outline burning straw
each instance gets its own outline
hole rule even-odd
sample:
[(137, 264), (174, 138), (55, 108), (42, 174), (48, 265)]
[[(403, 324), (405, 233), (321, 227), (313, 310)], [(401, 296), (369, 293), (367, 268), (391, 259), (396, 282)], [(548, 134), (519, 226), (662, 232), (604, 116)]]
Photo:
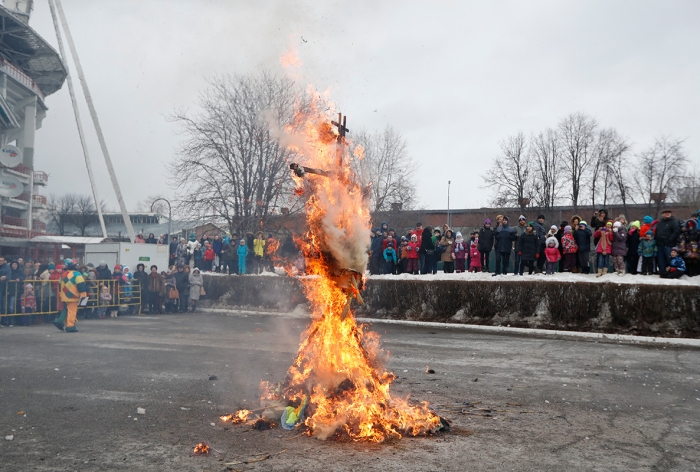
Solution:
[(370, 217), (367, 198), (368, 192), (358, 184), (352, 169), (344, 135), (347, 130), (339, 119), (334, 130), (324, 111), (328, 103), (316, 100), (295, 115), (295, 121), (287, 127), (282, 137), (284, 143), (302, 157), (302, 162), (292, 165), (299, 194), (306, 198), (306, 218), (309, 230), (299, 241), (307, 260), (307, 273), (316, 276), (303, 279), (304, 289), (313, 311), (312, 322), (304, 335), (295, 360), (276, 393), (265, 392), (267, 398), (276, 397), (292, 404), (290, 408), (297, 411), (312, 435), (324, 439), (333, 436), (344, 436), (356, 440), (378, 442), (407, 435), (413, 436), (431, 433), (441, 428), (441, 419), (429, 409), (427, 403), (413, 405), (406, 399), (390, 397), (390, 385), (395, 376), (383, 367), (388, 354), (380, 348), (378, 334), (366, 331), (356, 321), (349, 308), (353, 297), (359, 301), (367, 259), (367, 247), (370, 230)]

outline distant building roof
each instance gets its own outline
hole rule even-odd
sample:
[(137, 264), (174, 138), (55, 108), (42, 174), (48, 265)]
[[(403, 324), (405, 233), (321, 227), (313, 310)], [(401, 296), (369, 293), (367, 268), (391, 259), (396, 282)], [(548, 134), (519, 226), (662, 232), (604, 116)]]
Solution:
[(30, 242), (37, 243), (64, 244), (98, 244), (106, 241), (108, 238), (96, 237), (65, 236), (53, 235), (46, 235), (42, 236), (36, 236), (30, 240)]

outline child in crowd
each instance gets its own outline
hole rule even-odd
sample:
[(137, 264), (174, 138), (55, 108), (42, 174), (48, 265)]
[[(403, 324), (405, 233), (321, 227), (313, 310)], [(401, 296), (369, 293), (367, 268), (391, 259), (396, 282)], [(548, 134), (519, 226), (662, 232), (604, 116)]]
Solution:
[(590, 274), (590, 251), (592, 232), (589, 228), (586, 221), (582, 221), (578, 224), (578, 228), (574, 231), (573, 235), (578, 248), (577, 252), (577, 256), (581, 273), (586, 274)]
[(598, 238), (598, 241), (596, 249), (597, 257), (597, 277), (600, 277), (608, 272), (610, 254), (612, 253), (612, 246), (613, 234), (612, 229), (613, 225), (612, 221), (607, 221), (605, 226), (601, 228), (594, 233), (594, 238)]
[(618, 217), (618, 221), (613, 224), (613, 233), (612, 248), (613, 264), (615, 272), (620, 276), (625, 276), (625, 256), (627, 252), (626, 240), (628, 236), (627, 231)]
[(383, 256), (385, 263), (385, 274), (396, 274), (397, 258), (397, 254), (394, 248), (394, 241), (390, 241), (383, 252)]
[(657, 255), (657, 246), (656, 242), (653, 238), (655, 234), (650, 230), (645, 233), (644, 238), (639, 242), (638, 253), (642, 260), (641, 275), (652, 275), (654, 270), (654, 261)]
[(207, 272), (211, 272), (213, 263), (216, 258), (216, 254), (213, 248), (212, 244), (207, 243), (206, 246), (203, 257), (203, 271)]
[(547, 246), (545, 250), (545, 256), (547, 260), (546, 267), (546, 275), (553, 275), (556, 273), (557, 265), (561, 257), (558, 247), (558, 242), (555, 236), (549, 236), (546, 241)]
[(410, 242), (407, 245), (408, 258), (407, 267), (407, 273), (417, 275), (419, 271), (419, 257), (420, 245), (416, 234), (412, 234)]
[(564, 227), (564, 232), (561, 237), (561, 242), (563, 249), (562, 251), (563, 255), (563, 272), (572, 272), (576, 265), (576, 258), (578, 247), (572, 233), (572, 227), (568, 225)]
[(686, 266), (684, 261), (682, 257), (680, 257), (679, 250), (676, 246), (670, 250), (670, 259), (666, 268), (661, 271), (660, 276), (662, 278), (679, 278), (686, 274)]
[(700, 232), (697, 227), (697, 222), (690, 218), (686, 223), (680, 237), (680, 241), (679, 248), (681, 256), (683, 257), (687, 268), (686, 273), (689, 277), (700, 275), (700, 253), (699, 249), (700, 239)]
[(408, 240), (406, 236), (402, 236), (401, 239), (399, 254), (401, 255), (400, 266), (401, 273), (407, 273), (408, 269), (408, 258), (409, 254), (408, 247)]
[(23, 314), (20, 318), (20, 325), (25, 326), (31, 324), (32, 318), (32, 314), (36, 309), (37, 305), (36, 298), (34, 294), (34, 288), (32, 284), (27, 283), (24, 287), (23, 295), (22, 293), (20, 303), (22, 314)]
[(107, 305), (109, 305), (112, 299), (112, 295), (108, 286), (109, 285), (103, 285), (100, 292), (99, 298), (98, 311), (98, 315), (99, 319), (106, 319)]
[[(480, 272), (483, 270), (482, 263), (482, 257), (483, 253), (479, 250), (479, 238), (477, 237), (470, 243), (470, 254), (471, 258), (469, 268), (469, 272)], [(488, 262), (488, 257), (486, 259)]]
[(240, 239), (239, 246), (237, 250), (238, 258), (238, 267), (240, 275), (246, 275), (246, 260), (249, 252), (246, 243), (245, 239)]
[(456, 234), (456, 238), (452, 247), (452, 258), (455, 262), (455, 273), (461, 273), (465, 272), (465, 260), (467, 257), (469, 248), (466, 242), (463, 240), (462, 233), (458, 231)]

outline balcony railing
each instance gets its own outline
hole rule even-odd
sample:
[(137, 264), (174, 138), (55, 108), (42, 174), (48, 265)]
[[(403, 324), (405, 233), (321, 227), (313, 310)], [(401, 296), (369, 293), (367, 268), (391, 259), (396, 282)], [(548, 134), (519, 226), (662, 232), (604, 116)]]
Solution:
[(23, 193), (15, 197), (10, 197), (16, 200), (20, 200), (24, 202), (29, 202), (30, 200), (30, 194), (28, 193)]
[(32, 198), (32, 201), (34, 205), (41, 206), (45, 206), (47, 203), (47, 199), (45, 196), (41, 195), (34, 194)]
[(6, 215), (3, 215), (1, 219), (3, 225), (8, 225), (15, 226), (23, 228), (27, 228), (27, 220), (22, 218), (14, 217)]
[(45, 185), (48, 183), (48, 179), (49, 177), (47, 173), (42, 171), (35, 171), (34, 174), (34, 184), (37, 185), (42, 184), (40, 185)]
[(7, 168), (7, 169), (26, 176), (31, 176), (32, 169), (22, 164), (18, 164), (17, 166), (11, 168)]
[(43, 93), (34, 80), (25, 74), (20, 70), (2, 58), (0, 58), (0, 70), (33, 92), (43, 101), (45, 97)]

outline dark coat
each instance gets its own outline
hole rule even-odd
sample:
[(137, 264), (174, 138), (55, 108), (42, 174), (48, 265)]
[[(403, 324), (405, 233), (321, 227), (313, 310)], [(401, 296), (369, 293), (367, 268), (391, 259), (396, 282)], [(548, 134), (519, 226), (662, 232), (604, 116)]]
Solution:
[(536, 236), (537, 234), (539, 244), (541, 245), (545, 245), (546, 243), (546, 238), (547, 230), (544, 225), (540, 224), (538, 220), (534, 222), (534, 228)]
[(519, 237), (516, 244), (516, 248), (517, 252), (521, 253), (521, 260), (527, 262), (534, 261), (536, 260), (536, 256), (539, 252), (539, 238), (536, 233), (533, 232), (532, 234), (525, 233)]
[(584, 230), (577, 229), (573, 232), (573, 236), (576, 243), (578, 247), (578, 252), (590, 252), (591, 248), (591, 242), (592, 232), (590, 228), (586, 227)]
[(106, 266), (103, 268), (99, 266), (95, 269), (96, 271), (96, 275), (98, 280), (111, 280), (112, 278), (112, 273), (108, 267)]
[(495, 237), (495, 249), (499, 252), (508, 253), (512, 250), (513, 242), (517, 239), (517, 235), (514, 229), (507, 225), (505, 226), (501, 226), (496, 230)]
[(482, 227), (479, 231), (479, 240), (478, 247), (479, 251), (487, 252), (492, 250), (494, 246), (495, 237), (494, 236), (494, 232), (492, 228)]
[(640, 233), (638, 229), (633, 229), (631, 227), (628, 233), (626, 244), (627, 246), (627, 257), (634, 257), (638, 256), (638, 251), (640, 239)]
[(177, 291), (183, 294), (189, 283), (189, 274), (183, 270), (182, 273), (178, 270), (174, 275)]
[(656, 227), (656, 232), (655, 239), (659, 247), (664, 246), (673, 246), (678, 243), (678, 239), (681, 233), (680, 223), (673, 216), (672, 218), (659, 220)]
[(137, 271), (133, 273), (133, 276), (134, 280), (138, 281), (139, 287), (140, 285), (141, 296), (143, 297), (148, 285), (148, 273), (144, 271), (141, 271), (137, 270)]
[(618, 227), (616, 233), (613, 228), (613, 230), (612, 256), (623, 256), (627, 254), (627, 247), (626, 243), (627, 237), (627, 231), (623, 226)]
[(427, 250), (435, 251), (435, 245), (432, 240), (432, 232), (427, 228), (423, 230), (423, 234), (421, 240), (421, 246), (420, 253), (425, 254)]
[(378, 236), (374, 235), (371, 240), (371, 244), (370, 248), (372, 252), (371, 257), (376, 258), (382, 258), (383, 236)]

